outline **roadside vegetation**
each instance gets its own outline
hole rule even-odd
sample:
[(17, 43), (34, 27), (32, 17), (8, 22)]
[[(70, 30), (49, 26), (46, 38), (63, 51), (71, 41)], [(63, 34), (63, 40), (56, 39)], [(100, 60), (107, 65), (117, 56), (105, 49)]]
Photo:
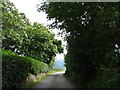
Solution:
[[(17, 88), (25, 85), (30, 82), (32, 81), (28, 81), (27, 82), (27, 77), (31, 74), (37, 75), (38, 74), (42, 73), (46, 74), (49, 70), (49, 69), (48, 65), (44, 63), (39, 61), (32, 58), (31, 58), (24, 56), (20, 56), (11, 52), (11, 51), (2, 50), (2, 80), (3, 80), (2, 82), (3, 88)], [(31, 80), (31, 77), (29, 79)], [(34, 79), (32, 80), (33, 82), (34, 80)]]
[(52, 74), (57, 72), (61, 72), (65, 70), (57, 69), (57, 70), (53, 68), (50, 70), (50, 71), (40, 78), (39, 79), (32, 82), (28, 85), (27, 85), (24, 87), (22, 88), (31, 88), (38, 83), (47, 78), (47, 76), (51, 75)]
[[(58, 28), (62, 31), (61, 35), (65, 35), (64, 39), (67, 41), (67, 50), (68, 52), (65, 57), (65, 61), (66, 71), (65, 76), (79, 87), (82, 88), (120, 88), (120, 2), (116, 3), (90, 3), (72, 2), (74, 3), (66, 2), (46, 2), (40, 7), (38, 7), (38, 11), (43, 11), (48, 14), (47, 18), (56, 20), (50, 25), (50, 28)], [(3, 53), (2, 58), (2, 88), (13, 88), (30, 87), (36, 83), (43, 79), (48, 75), (52, 73), (61, 70), (59, 69), (53, 69), (56, 53), (63, 53), (63, 49), (61, 40), (55, 39), (55, 34), (51, 31), (41, 24), (35, 22), (31, 23), (26, 17), (24, 13), (20, 13), (16, 8), (13, 3), (8, 1), (6, 2), (1, 2), (2, 12), (0, 16), (2, 16), (2, 30), (0, 30), (2, 34), (2, 49)]]
[(46, 13), (49, 20), (55, 19), (53, 20), (55, 20), (50, 26), (50, 28), (58, 28), (62, 31), (61, 35), (65, 35), (64, 39), (67, 41), (67, 49), (68, 53), (65, 57), (66, 69), (66, 73), (65, 75), (73, 82), (79, 86), (77, 87), (86, 88), (120, 88), (120, 2), (114, 3), (96, 3), (67, 2), (44, 2), (42, 6), (38, 8), (38, 11), (42, 11)]
[[(51, 71), (48, 66), (48, 65), (35, 59), (24, 56), (20, 56), (16, 54), (11, 52), (11, 51), (2, 50), (3, 68), (3, 73), (2, 71), (3, 78), (2, 76), (3, 80), (2, 82), (3, 88), (22, 88), (20, 87), (25, 88), (30, 88), (53, 73), (63, 71), (65, 71), (60, 68), (51, 68)], [(37, 79), (35, 79), (35, 75), (38, 75), (36, 74), (40, 74), (38, 78), (37, 76)]]
[(5, 88), (20, 88), (28, 85), (34, 81), (45, 76), (52, 68), (54, 64), (56, 54), (59, 53), (63, 53), (63, 49), (61, 40), (59, 40), (55, 39), (55, 34), (44, 26), (36, 22), (32, 23), (26, 17), (24, 13), (20, 13), (16, 8), (12, 2), (7, 1), (5, 2), (1, 2), (2, 12), (1, 14), (2, 18), (2, 30), (0, 30), (2, 33), (2, 77), (2, 87)]

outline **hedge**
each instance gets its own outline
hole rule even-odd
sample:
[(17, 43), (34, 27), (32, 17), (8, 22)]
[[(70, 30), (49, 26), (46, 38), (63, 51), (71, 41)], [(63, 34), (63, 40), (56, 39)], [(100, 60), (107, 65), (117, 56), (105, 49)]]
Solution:
[(26, 57), (24, 56), (20, 56), (11, 52), (11, 51), (2, 50), (2, 87), (5, 88), (16, 88), (21, 87), (21, 86), (31, 72), (31, 74), (36, 74), (34, 75), (41, 73), (47, 73), (49, 70), (48, 65), (44, 63), (39, 61), (32, 58)]

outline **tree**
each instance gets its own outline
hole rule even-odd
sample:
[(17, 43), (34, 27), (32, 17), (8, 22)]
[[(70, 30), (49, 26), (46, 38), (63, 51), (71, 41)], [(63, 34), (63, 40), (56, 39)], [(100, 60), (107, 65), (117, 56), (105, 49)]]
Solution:
[(67, 32), (66, 37), (65, 37), (67, 41), (68, 45), (67, 46), (68, 52), (65, 58), (67, 70), (66, 75), (72, 77), (70, 78), (74, 78), (74, 82), (81, 83), (83, 87), (87, 87), (90, 83), (96, 76), (99, 71), (101, 71), (101, 68), (104, 67), (103, 71), (109, 69), (112, 73), (112, 69), (115, 73), (116, 64), (118, 65), (120, 62), (120, 56), (119, 52), (115, 52), (116, 48), (115, 45), (117, 45), (117, 50), (120, 49), (120, 3), (85, 3), (75, 2), (71, 3), (61, 2), (46, 2), (37, 10), (46, 12), (48, 15), (47, 14), (48, 19), (52, 19), (56, 20), (49, 26), (52, 28), (58, 28), (62, 30), (63, 32)]
[[(54, 58), (56, 55), (56, 53), (62, 53), (63, 51), (63, 49), (61, 41), (57, 40), (53, 37), (56, 35), (45, 27), (40, 24), (35, 22), (36, 23), (31, 24), (31, 23), (26, 17), (24, 13), (19, 13), (17, 9), (16, 8), (13, 3), (9, 2), (4, 2), (3, 5), (4, 7), (2, 8), (3, 12), (2, 11), (3, 23), (2, 38), (3, 42), (2, 45), (2, 49), (11, 50), (15, 53), (19, 54), (20, 55), (28, 56), (46, 63), (52, 67), (53, 66)], [(58, 43), (60, 44), (57, 44)]]

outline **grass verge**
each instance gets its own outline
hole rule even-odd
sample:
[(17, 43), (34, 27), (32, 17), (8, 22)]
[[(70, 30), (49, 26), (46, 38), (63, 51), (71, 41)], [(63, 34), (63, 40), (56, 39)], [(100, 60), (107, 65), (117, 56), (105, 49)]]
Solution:
[(61, 72), (65, 70), (58, 70), (60, 71), (54, 70), (51, 71), (49, 71), (46, 75), (39, 79), (33, 82), (29, 85), (24, 87), (25, 88), (31, 88), (38, 83), (46, 78), (48, 78), (46, 77), (52, 74), (57, 72)]

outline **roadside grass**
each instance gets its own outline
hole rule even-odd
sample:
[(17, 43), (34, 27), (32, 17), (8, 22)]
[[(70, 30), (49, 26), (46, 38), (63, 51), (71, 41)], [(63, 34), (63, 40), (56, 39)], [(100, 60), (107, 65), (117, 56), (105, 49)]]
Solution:
[(22, 87), (25, 88), (31, 88), (38, 83), (45, 79), (50, 75), (57, 72), (61, 72), (65, 70), (56, 70), (52, 69), (54, 70), (48, 72), (46, 75), (39, 79), (34, 81), (35, 82), (31, 82), (28, 86)]
[(33, 86), (41, 81), (47, 77), (47, 75), (43, 76), (43, 77), (39, 79), (34, 81), (35, 82), (31, 82), (28, 86), (22, 87), (25, 88), (32, 88)]
[(48, 71), (47, 76), (48, 76), (52, 74), (57, 72), (61, 72), (65, 70), (54, 70), (49, 72)]

